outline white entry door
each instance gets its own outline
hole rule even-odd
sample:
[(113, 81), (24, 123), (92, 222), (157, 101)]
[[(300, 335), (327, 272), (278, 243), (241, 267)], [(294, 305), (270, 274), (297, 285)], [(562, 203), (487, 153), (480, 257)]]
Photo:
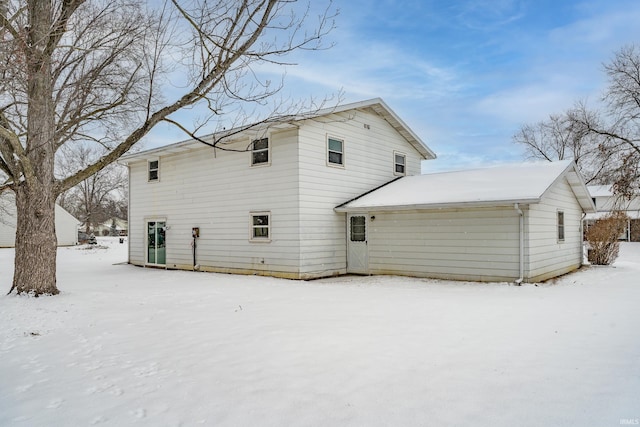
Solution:
[(368, 274), (368, 258), (367, 235), (367, 219), (366, 215), (350, 214), (348, 216), (347, 256), (347, 272), (359, 274)]

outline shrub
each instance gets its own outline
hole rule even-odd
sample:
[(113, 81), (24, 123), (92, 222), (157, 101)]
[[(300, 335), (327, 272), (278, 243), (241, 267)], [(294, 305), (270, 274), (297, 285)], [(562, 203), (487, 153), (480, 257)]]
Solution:
[(618, 255), (619, 251), (619, 237), (625, 230), (628, 218), (625, 213), (618, 211), (612, 211), (610, 214), (598, 220), (586, 230), (586, 239), (589, 245), (588, 256), (589, 262), (596, 265), (609, 265), (614, 262)]

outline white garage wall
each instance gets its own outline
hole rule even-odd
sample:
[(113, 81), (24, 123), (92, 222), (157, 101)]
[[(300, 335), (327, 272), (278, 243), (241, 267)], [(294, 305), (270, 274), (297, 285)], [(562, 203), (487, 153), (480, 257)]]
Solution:
[(375, 212), (368, 214), (375, 216), (375, 220), (368, 222), (369, 269), (371, 274), (394, 274), (446, 279), (481, 281), (513, 281), (519, 277), (519, 216), (513, 207), (480, 209), (396, 212)]
[[(544, 195), (540, 203), (531, 205), (527, 223), (529, 259), (529, 264), (526, 276), (529, 281), (540, 281), (569, 272), (580, 267), (582, 263), (582, 235), (581, 230), (582, 210), (567, 180), (564, 178), (556, 184)], [(565, 241), (558, 241), (557, 216), (558, 211), (564, 211), (565, 231)]]

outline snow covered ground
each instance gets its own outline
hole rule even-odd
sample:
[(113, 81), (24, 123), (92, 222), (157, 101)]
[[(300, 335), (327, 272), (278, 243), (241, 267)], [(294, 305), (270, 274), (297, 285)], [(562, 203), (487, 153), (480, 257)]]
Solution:
[[(59, 249), (59, 296), (38, 298), (15, 296), (0, 296), (0, 426), (146, 425), (151, 426), (197, 425), (234, 426), (615, 426), (638, 423), (640, 411), (640, 243), (623, 244), (620, 257), (613, 267), (590, 268), (543, 285), (474, 284), (394, 277), (346, 277), (306, 282), (257, 277), (145, 269), (117, 263), (126, 261), (126, 247), (111, 239), (101, 240), (106, 249), (63, 248)], [(13, 251), (4, 248), (0, 252), (0, 289), (10, 289)]]

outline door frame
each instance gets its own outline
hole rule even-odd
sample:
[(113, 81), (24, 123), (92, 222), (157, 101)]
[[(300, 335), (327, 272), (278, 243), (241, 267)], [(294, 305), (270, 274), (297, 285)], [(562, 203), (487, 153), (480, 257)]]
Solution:
[[(155, 218), (144, 218), (144, 253), (145, 265), (159, 267), (166, 267), (166, 247), (167, 249), (166, 240), (166, 231), (167, 223), (166, 218), (160, 217)], [(156, 223), (161, 222), (165, 224), (165, 240), (164, 244), (165, 252), (165, 263), (162, 264), (149, 262), (149, 237), (148, 228), (151, 221)], [(156, 250), (157, 252), (157, 245)]]
[[(347, 227), (346, 239), (347, 247), (347, 273), (369, 275), (369, 261), (368, 240), (369, 236), (368, 232), (369, 216), (365, 213), (355, 213), (347, 213), (347, 219), (346, 217)], [(360, 217), (364, 218), (364, 241), (352, 241), (352, 217)], [(354, 254), (359, 254), (359, 262), (355, 263)]]

